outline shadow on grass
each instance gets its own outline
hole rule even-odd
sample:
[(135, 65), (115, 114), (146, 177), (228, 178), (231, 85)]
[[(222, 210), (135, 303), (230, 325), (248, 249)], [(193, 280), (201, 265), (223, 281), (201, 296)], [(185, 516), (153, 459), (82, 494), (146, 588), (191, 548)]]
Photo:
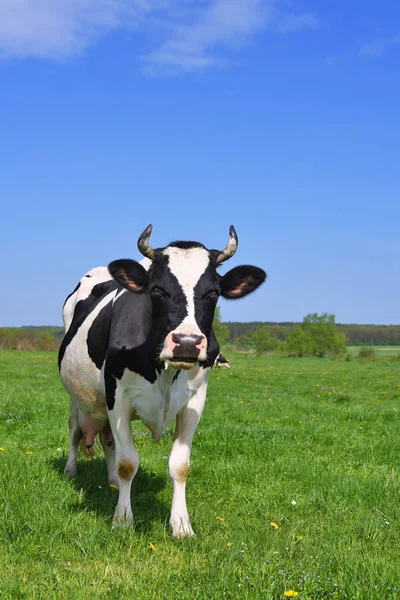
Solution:
[[(107, 482), (107, 475), (105, 459), (100, 457), (96, 457), (89, 461), (78, 461), (78, 476), (69, 481), (64, 472), (66, 458), (53, 458), (50, 462), (50, 466), (58, 472), (60, 476), (81, 492), (80, 500), (72, 508), (78, 512), (87, 510), (111, 523), (118, 499), (118, 490), (111, 488)], [(168, 523), (170, 507), (157, 497), (157, 493), (166, 487), (169, 482), (169, 477), (163, 477), (146, 471), (140, 467), (133, 481), (131, 494), (133, 515), (135, 520), (134, 529), (139, 532), (146, 532), (150, 527), (152, 522), (156, 521)]]

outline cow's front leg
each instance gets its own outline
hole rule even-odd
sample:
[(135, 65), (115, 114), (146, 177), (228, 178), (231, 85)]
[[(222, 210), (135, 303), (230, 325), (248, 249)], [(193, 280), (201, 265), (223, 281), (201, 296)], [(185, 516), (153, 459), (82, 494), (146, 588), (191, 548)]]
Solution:
[(119, 493), (118, 502), (113, 520), (113, 528), (121, 526), (131, 525), (133, 522), (133, 518), (131, 506), (131, 487), (132, 481), (138, 469), (139, 463), (139, 457), (132, 438), (130, 416), (130, 410), (122, 405), (122, 394), (119, 398), (117, 393), (115, 405), (108, 413), (110, 424), (115, 446), (115, 460), (116, 470), (119, 480)]
[(173, 485), (173, 497), (170, 521), (172, 535), (176, 538), (195, 535), (191, 526), (186, 504), (186, 497), (185, 492), (187, 476), (188, 476), (191, 450), (193, 437), (203, 410), (205, 402), (207, 386), (207, 380), (196, 393), (181, 410), (176, 417), (176, 422), (175, 437), (171, 453), (169, 459), (169, 472)]

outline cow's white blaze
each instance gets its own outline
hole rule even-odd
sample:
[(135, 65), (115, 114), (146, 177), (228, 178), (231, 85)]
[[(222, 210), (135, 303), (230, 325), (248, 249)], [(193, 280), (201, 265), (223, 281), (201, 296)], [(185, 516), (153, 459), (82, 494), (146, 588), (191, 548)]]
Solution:
[[(172, 333), (202, 334), (195, 317), (194, 289), (200, 278), (205, 272), (209, 264), (209, 254), (207, 250), (198, 247), (186, 249), (179, 248), (171, 246), (163, 250), (163, 254), (169, 258), (168, 265), (171, 272), (176, 278), (181, 287), (186, 299), (186, 306), (187, 314), (183, 321), (175, 328), (174, 332), (170, 332), (165, 341), (163, 350), (160, 356), (161, 360), (167, 360), (172, 357), (171, 340), (170, 340)], [(207, 342), (205, 338), (201, 345), (198, 359), (201, 361), (205, 360), (207, 356)]]

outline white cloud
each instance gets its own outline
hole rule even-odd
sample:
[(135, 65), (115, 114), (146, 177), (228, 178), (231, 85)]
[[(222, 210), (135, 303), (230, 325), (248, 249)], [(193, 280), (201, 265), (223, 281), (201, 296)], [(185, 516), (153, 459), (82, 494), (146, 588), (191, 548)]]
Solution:
[(144, 62), (154, 68), (172, 72), (176, 70), (199, 70), (209, 66), (223, 66), (225, 61), (216, 50), (227, 47), (237, 49), (248, 43), (257, 32), (262, 30), (272, 15), (272, 5), (261, 0), (214, 0), (191, 22), (177, 25), (170, 38), (157, 49), (143, 58)]
[(310, 14), (286, 14), (278, 9), (279, 2), (271, 0), (215, 0), (205, 5), (203, 11), (191, 22), (187, 22), (177, 25), (171, 36), (158, 48), (142, 58), (150, 73), (158, 73), (171, 74), (183, 71), (192, 71), (201, 70), (211, 66), (223, 67), (227, 65), (227, 60), (224, 53), (227, 49), (237, 50), (253, 42), (257, 35), (268, 29), (278, 33), (287, 33), (306, 28), (315, 28), (319, 25), (317, 18)]
[(281, 5), (288, 6), (283, 0), (0, 0), (0, 58), (15, 58), (36, 57), (52, 59), (66, 59), (80, 54), (101, 37), (114, 30), (125, 29), (135, 30), (138, 35), (150, 33), (154, 49), (140, 59), (147, 71), (155, 73), (167, 73), (200, 71), (210, 67), (224, 67), (228, 65), (228, 51), (237, 51), (254, 41), (256, 36), (267, 30), (285, 34), (305, 28), (316, 28), (319, 22), (311, 13), (297, 14), (285, 12)]
[(144, 2), (128, 2), (124, 0), (0, 0), (0, 56), (8, 58), (18, 57), (22, 58), (31, 56), (61, 59), (79, 54), (105, 32), (121, 27), (125, 19), (132, 19), (146, 9)]
[(359, 51), (359, 56), (364, 57), (368, 56), (371, 57), (378, 57), (382, 56), (385, 51), (389, 48), (396, 45), (400, 45), (400, 34), (391, 36), (381, 37), (376, 39), (370, 43), (362, 46)]

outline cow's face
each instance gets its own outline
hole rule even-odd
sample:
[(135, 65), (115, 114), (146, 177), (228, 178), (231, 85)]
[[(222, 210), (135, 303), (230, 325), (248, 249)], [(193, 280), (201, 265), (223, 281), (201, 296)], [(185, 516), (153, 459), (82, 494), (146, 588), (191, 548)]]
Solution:
[(265, 279), (266, 275), (263, 270), (250, 266), (236, 267), (223, 276), (219, 275), (216, 269), (221, 252), (206, 249), (203, 245), (193, 242), (175, 242), (163, 249), (151, 250), (146, 254), (153, 262), (147, 273), (138, 262), (127, 260), (115, 261), (109, 265), (110, 274), (122, 285), (134, 293), (150, 293), (153, 306), (153, 315), (152, 330), (155, 336), (156, 354), (158, 359), (176, 368), (188, 369), (206, 360), (214, 312), (219, 296), (232, 299), (243, 297), (258, 287)]

